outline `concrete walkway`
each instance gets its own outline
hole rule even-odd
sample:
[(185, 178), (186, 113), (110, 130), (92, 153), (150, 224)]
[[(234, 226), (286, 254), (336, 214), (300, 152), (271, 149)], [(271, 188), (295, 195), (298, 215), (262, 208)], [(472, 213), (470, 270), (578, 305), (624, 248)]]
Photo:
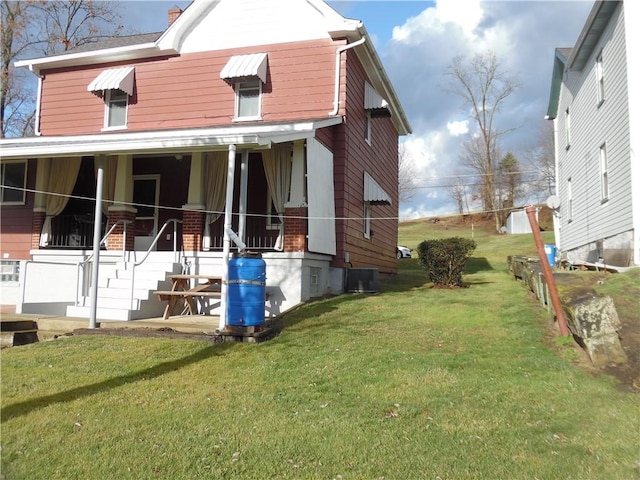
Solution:
[[(178, 332), (191, 333), (200, 333), (213, 334), (219, 325), (219, 317), (206, 315), (173, 316), (166, 320), (161, 317), (128, 321), (98, 320), (99, 328), (107, 328), (111, 329), (124, 328), (130, 329), (135, 328), (164, 329), (169, 328)], [(85, 318), (59, 316), (36, 314), (19, 314), (8, 312), (3, 308), (0, 312), (0, 321), (4, 322), (19, 321), (31, 321), (37, 324), (38, 330), (52, 332), (59, 334), (71, 333), (76, 329), (84, 329), (89, 328), (89, 320)]]

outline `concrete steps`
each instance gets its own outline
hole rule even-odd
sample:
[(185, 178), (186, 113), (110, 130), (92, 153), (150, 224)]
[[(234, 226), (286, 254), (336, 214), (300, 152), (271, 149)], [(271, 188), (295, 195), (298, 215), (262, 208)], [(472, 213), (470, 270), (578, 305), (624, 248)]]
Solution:
[[(157, 262), (150, 261), (136, 268), (134, 274), (132, 264), (122, 263), (117, 264), (107, 275), (100, 277), (98, 285), (98, 297), (96, 313), (97, 319), (106, 320), (126, 321), (161, 316), (164, 311), (164, 304), (153, 295), (153, 291), (167, 289), (172, 285), (167, 279), (167, 275), (180, 272), (182, 267), (179, 263), (166, 262), (159, 258)], [(91, 314), (91, 296), (84, 296), (79, 299), (78, 304), (66, 307), (66, 315), (73, 317), (89, 318)], [(134, 284), (132, 293), (132, 278)]]

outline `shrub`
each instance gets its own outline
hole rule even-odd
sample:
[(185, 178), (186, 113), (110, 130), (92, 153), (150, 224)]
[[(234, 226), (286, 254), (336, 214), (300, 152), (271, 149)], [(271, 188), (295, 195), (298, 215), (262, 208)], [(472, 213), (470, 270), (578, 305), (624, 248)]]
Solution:
[(457, 237), (437, 240), (426, 240), (420, 243), (417, 249), (420, 263), (426, 270), (427, 276), (434, 285), (438, 287), (464, 287), (462, 276), (467, 259), (473, 252), (477, 245), (474, 240)]

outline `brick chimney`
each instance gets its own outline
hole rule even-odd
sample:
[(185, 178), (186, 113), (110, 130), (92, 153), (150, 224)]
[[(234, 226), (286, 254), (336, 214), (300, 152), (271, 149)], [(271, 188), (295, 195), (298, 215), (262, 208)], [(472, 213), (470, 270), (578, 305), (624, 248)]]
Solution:
[(168, 11), (168, 26), (171, 26), (175, 21), (183, 12), (179, 7), (174, 7)]

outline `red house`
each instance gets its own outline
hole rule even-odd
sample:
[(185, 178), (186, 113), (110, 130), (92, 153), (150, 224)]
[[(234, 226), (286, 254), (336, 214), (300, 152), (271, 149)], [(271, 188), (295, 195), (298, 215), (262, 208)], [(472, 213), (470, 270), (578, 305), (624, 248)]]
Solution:
[[(28, 68), (39, 78), (35, 137), (0, 140), (2, 167), (2, 218), (1, 231), (3, 303), (16, 303), (17, 311), (87, 316), (95, 222), (105, 238), (99, 258), (98, 318), (127, 320), (159, 315), (164, 307), (150, 292), (162, 288), (168, 273), (184, 271), (195, 274), (223, 274), (230, 253), (244, 243), (248, 250), (261, 252), (266, 265), (268, 299), (265, 314), (274, 315), (310, 298), (345, 291), (345, 271), (352, 267), (376, 268), (381, 273), (396, 273), (398, 197), (398, 136), (410, 133), (410, 125), (361, 21), (344, 18), (320, 0), (253, 1), (249, 0), (195, 0), (184, 12), (170, 10), (170, 25), (165, 32), (115, 38), (56, 56), (20, 61), (15, 66)], [(96, 193), (102, 191), (101, 218), (96, 219)]]

